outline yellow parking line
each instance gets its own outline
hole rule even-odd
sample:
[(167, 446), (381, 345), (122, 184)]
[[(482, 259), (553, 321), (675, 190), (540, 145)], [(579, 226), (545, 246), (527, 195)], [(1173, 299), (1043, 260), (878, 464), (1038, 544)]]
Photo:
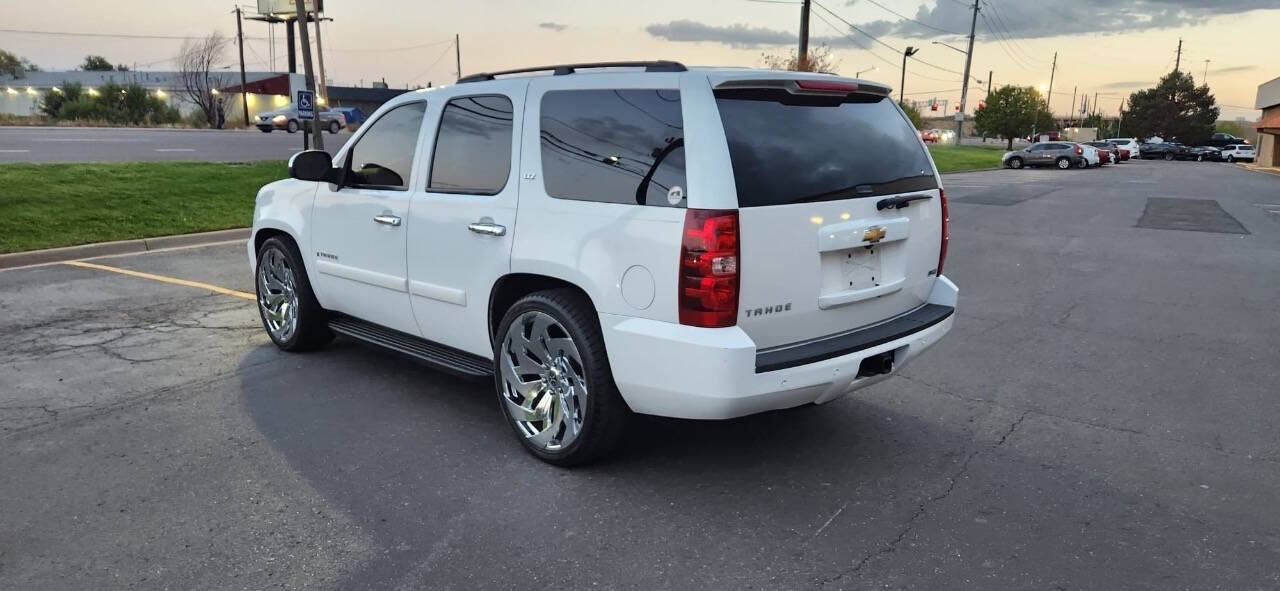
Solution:
[(225, 288), (209, 284), (131, 270), (82, 261), (70, 261), (63, 264), (73, 266), (101, 270), (167, 283), (211, 291), (219, 294), (246, 299), (251, 301), (256, 300), (256, 296), (250, 293)]

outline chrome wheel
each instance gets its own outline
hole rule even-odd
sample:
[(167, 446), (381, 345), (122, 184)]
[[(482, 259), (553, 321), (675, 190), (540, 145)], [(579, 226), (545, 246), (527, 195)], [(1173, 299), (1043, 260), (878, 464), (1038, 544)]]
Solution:
[(275, 248), (270, 248), (264, 252), (257, 269), (257, 285), (258, 305), (268, 331), (274, 340), (279, 343), (288, 342), (297, 330), (299, 300), (297, 295), (295, 274), (283, 252)]
[(501, 374), (501, 394), (506, 411), (513, 420), (519, 433), (530, 443), (539, 448), (552, 451), (562, 449), (572, 443), (582, 431), (586, 410), (588, 391), (584, 367), (577, 347), (566, 329), (548, 313), (530, 310), (522, 314), (513, 321), (503, 337), (498, 363)]

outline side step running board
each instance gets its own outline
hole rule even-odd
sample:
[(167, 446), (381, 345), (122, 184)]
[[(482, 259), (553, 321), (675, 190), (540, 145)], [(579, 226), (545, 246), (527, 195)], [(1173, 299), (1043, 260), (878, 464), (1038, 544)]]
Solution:
[(493, 374), (493, 364), (490, 360), (440, 344), (348, 316), (336, 316), (329, 321), (330, 329), (339, 334), (391, 350), (414, 358), (440, 369), (466, 377), (481, 378), (490, 378)]

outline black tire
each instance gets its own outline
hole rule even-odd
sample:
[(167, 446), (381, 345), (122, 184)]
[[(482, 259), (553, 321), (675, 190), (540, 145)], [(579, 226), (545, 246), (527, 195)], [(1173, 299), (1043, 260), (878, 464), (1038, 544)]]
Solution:
[(1059, 157), (1055, 162), (1058, 169), (1063, 170), (1068, 170), (1071, 166), (1071, 159), (1064, 157)]
[(1019, 157), (1014, 157), (1009, 160), (1008, 164), (1010, 168), (1015, 169), (1019, 169), (1023, 168), (1024, 164), (1023, 159)]
[(258, 128), (264, 133), (271, 133), (272, 129), (268, 128)]
[[(295, 352), (313, 350), (323, 347), (333, 339), (333, 335), (328, 326), (328, 314), (319, 304), (315, 297), (299, 252), (292, 240), (277, 236), (267, 239), (258, 250), (255, 268), (255, 288), (260, 316), (263, 326), (274, 343), (282, 350)], [(271, 331), (263, 306), (262, 281), (258, 280), (257, 269), (269, 252), (274, 250), (279, 252), (284, 258), (294, 276), (295, 283), (294, 290), (298, 298), (297, 315), (297, 327), (287, 339), (281, 340)]]
[[(495, 379), (494, 383), (500, 412), (523, 447), (534, 456), (548, 463), (560, 466), (577, 466), (600, 458), (611, 452), (621, 440), (630, 413), (613, 380), (598, 319), (594, 308), (588, 299), (575, 290), (563, 288), (532, 293), (519, 300), (506, 312), (494, 338)], [(578, 350), (588, 392), (581, 430), (575, 439), (559, 450), (544, 449), (531, 442), (520, 429), (506, 406), (503, 372), (499, 364), (504, 362), (504, 343), (510, 327), (521, 315), (533, 311), (547, 314), (563, 327)]]
[(291, 134), (296, 133), (300, 128), (299, 123), (295, 120), (292, 119), (287, 122), (286, 127), (286, 131)]
[[(1077, 168), (1082, 169), (1086, 169), (1090, 167), (1088, 160), (1082, 157), (1077, 164)], [(1097, 165), (1100, 167), (1102, 164)]]
[(1165, 153), (1163, 157), (1165, 161), (1172, 161), (1176, 158), (1175, 157), (1173, 153)]
[(1204, 156), (1202, 155), (1197, 155), (1196, 157), (1196, 161), (1199, 162), (1203, 162), (1204, 160)]
[(339, 122), (335, 121), (331, 121), (329, 125), (328, 130), (331, 134), (337, 134), (341, 131), (341, 126)]
[(1228, 155), (1226, 159), (1227, 164), (1228, 163), (1234, 163), (1234, 156), (1232, 155)]

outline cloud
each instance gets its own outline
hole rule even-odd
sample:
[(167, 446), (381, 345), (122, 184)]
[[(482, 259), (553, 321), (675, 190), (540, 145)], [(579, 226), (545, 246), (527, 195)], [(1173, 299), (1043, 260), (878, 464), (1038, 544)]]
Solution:
[(538, 28), (548, 29), (557, 32), (561, 32), (567, 29), (569, 27), (564, 24), (552, 22), (543, 22), (538, 24)]
[[(795, 32), (736, 24), (725, 26), (716, 26), (684, 19), (662, 24), (654, 24), (647, 26), (645, 30), (652, 36), (674, 42), (703, 42), (718, 43), (741, 49), (747, 49), (771, 46), (784, 46), (797, 44), (797, 36)], [(833, 47), (856, 47), (864, 48), (868, 46), (845, 36), (811, 36), (811, 45), (825, 45)]]
[(1213, 69), (1209, 70), (1210, 73), (1215, 74), (1219, 74), (1250, 71), (1261, 69), (1256, 65), (1246, 65), (1244, 66), (1235, 66)]
[[(1112, 0), (1074, 0), (1054, 4), (1052, 11), (1024, 2), (1003, 2), (998, 6), (987, 3), (982, 11), (978, 29), (979, 35), (989, 39), (991, 29), (1017, 39), (1039, 38), (1082, 33), (1111, 33), (1176, 27), (1189, 24), (1197, 24), (1208, 18), (1276, 7), (1275, 0), (1129, 0), (1119, 2)], [(967, 31), (973, 18), (970, 7), (954, 2), (940, 0), (931, 8), (921, 5), (914, 16), (916, 20), (944, 30)], [(909, 20), (878, 20), (859, 26), (872, 34), (912, 38), (934, 38), (948, 35)]]
[(1155, 81), (1151, 80), (1145, 80), (1141, 81), (1126, 81), (1114, 82), (1101, 85), (1100, 88), (1109, 89), (1127, 89), (1154, 86)]

